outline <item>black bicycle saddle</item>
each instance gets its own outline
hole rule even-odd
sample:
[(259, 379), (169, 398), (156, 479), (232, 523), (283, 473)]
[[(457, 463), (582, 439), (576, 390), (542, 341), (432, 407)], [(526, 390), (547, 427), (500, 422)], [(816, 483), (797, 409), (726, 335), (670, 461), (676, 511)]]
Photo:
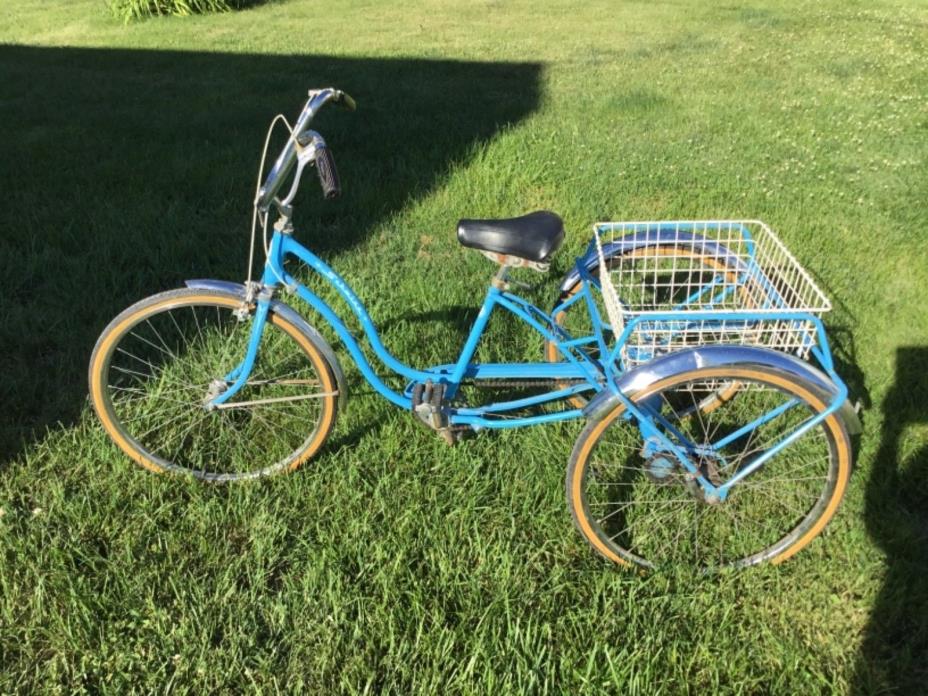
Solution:
[(539, 263), (547, 263), (552, 254), (557, 250), (564, 238), (563, 220), (556, 214), (549, 211), (537, 211), (519, 217), (504, 219), (463, 219), (459, 221), (457, 229), (458, 240), (463, 246), (500, 254), (509, 255)]

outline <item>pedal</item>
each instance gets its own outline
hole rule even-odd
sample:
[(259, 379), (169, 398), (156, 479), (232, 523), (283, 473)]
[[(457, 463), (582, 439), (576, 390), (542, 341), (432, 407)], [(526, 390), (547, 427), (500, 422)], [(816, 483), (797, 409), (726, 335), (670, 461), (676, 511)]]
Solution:
[(430, 380), (423, 383), (418, 383), (414, 386), (412, 394), (412, 409), (416, 416), (432, 429), (438, 430), (447, 426), (447, 418), (441, 408), (445, 389), (445, 385), (440, 383), (434, 383)]
[(411, 396), (412, 402), (411, 408), (413, 412), (420, 421), (432, 430), (436, 431), (448, 444), (453, 445), (460, 437), (459, 429), (451, 427), (446, 413), (442, 408), (446, 386), (442, 383), (434, 383), (430, 380), (423, 383), (418, 383), (414, 385)]

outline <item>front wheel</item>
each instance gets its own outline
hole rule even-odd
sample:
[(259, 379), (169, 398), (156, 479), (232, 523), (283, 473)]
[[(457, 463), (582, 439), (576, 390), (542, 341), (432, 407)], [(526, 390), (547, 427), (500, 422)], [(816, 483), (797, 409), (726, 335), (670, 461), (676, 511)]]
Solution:
[[(576, 442), (568, 467), (566, 483), (568, 501), (576, 527), (597, 552), (618, 564), (651, 568), (681, 564), (708, 570), (784, 561), (807, 545), (833, 517), (847, 485), (851, 463), (850, 441), (841, 420), (833, 413), (784, 448), (754, 471), (733, 485), (725, 501), (706, 499), (701, 487), (670, 452), (663, 451), (659, 442), (644, 441), (637, 423), (620, 403), (612, 411), (589, 423)], [(748, 365), (696, 369), (658, 381), (629, 398), (681, 450), (713, 486), (720, 486), (828, 406), (815, 388), (796, 377), (764, 366)], [(698, 406), (725, 384), (739, 383), (739, 396), (707, 412)]]
[(93, 352), (89, 372), (91, 402), (108, 435), (135, 462), (154, 472), (186, 473), (207, 481), (222, 482), (292, 471), (318, 451), (332, 429), (337, 414), (338, 392), (334, 372), (314, 339), (273, 311), (269, 312), (255, 365), (244, 387), (221, 408), (206, 408), (207, 404), (231, 383), (230, 374), (244, 357), (252, 326), (251, 314), (241, 313), (242, 298), (230, 292), (183, 289), (157, 294), (135, 304), (116, 317), (102, 333)]

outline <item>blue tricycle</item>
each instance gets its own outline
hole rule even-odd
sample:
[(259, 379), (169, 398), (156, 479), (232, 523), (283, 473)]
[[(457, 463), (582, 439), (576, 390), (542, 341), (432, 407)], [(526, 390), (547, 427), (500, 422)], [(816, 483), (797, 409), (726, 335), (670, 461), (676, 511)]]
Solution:
[[(89, 371), (91, 402), (108, 435), (133, 461), (154, 472), (183, 473), (216, 483), (293, 471), (323, 448), (349, 393), (336, 353), (318, 330), (282, 298), (283, 290), (296, 295), (330, 326), (366, 380), (381, 395), (452, 444), (480, 431), (586, 419), (567, 465), (566, 496), (576, 527), (597, 552), (618, 564), (650, 568), (682, 563), (709, 569), (784, 561), (808, 544), (833, 517), (846, 488), (853, 460), (849, 435), (859, 428), (844, 382), (837, 376), (821, 316), (831, 306), (817, 285), (765, 223), (750, 220), (610, 222), (596, 224), (589, 245), (562, 282), (550, 312), (513, 293), (512, 269), (546, 271), (565, 234), (561, 218), (545, 210), (510, 219), (461, 219), (456, 230), (460, 243), (487, 256), (496, 266), (482, 305), (455, 363), (419, 368), (404, 364), (386, 349), (366, 308), (345, 279), (294, 237), (292, 204), (306, 166), (316, 168), (326, 199), (341, 193), (332, 153), (321, 134), (310, 129), (312, 118), (329, 102), (353, 109), (354, 101), (342, 90), (313, 90), (266, 179), (260, 171), (251, 232), (264, 228), (265, 267), (259, 281), (190, 280), (184, 288), (156, 294), (129, 307), (106, 327), (93, 350)], [(510, 312), (540, 335), (541, 360), (529, 363), (476, 363), (476, 351), (493, 312)], [(315, 272), (350, 308), (376, 358), (407, 385), (394, 390), (381, 378), (343, 318), (301, 280)]]

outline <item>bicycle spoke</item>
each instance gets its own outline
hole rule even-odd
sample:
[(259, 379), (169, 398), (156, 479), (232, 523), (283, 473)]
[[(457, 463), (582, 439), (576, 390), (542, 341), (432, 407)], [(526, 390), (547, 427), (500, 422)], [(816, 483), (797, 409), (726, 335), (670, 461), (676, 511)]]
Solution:
[[(177, 358), (173, 351), (171, 351), (164, 339), (151, 322), (150, 319), (146, 319), (145, 322), (147, 324), (172, 360), (176, 360)], [(170, 315), (170, 311), (168, 314)]]

